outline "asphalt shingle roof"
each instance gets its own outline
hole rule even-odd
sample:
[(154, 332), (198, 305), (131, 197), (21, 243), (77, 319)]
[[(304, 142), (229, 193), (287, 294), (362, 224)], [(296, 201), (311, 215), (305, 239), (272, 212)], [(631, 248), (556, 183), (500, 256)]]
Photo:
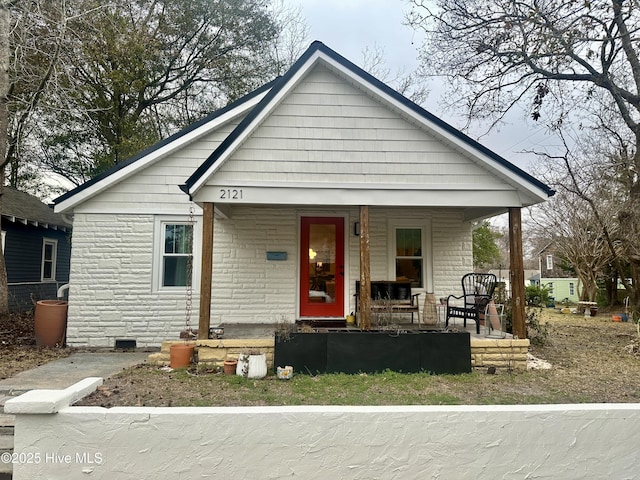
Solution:
[(47, 228), (51, 227), (63, 229), (70, 229), (71, 223), (67, 221), (63, 215), (55, 213), (52, 208), (45, 204), (35, 196), (22, 192), (10, 187), (4, 186), (1, 204), (2, 216), (12, 221), (19, 221), (26, 223), (38, 224)]

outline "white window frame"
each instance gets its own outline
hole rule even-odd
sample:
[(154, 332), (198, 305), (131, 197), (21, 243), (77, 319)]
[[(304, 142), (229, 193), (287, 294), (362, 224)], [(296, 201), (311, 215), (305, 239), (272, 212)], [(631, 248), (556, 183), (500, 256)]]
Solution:
[[(41, 282), (56, 282), (57, 257), (57, 246), (58, 242), (57, 239), (53, 239), (44, 237), (42, 245), (41, 268)], [(45, 277), (45, 261), (51, 261), (51, 277), (49, 278)], [(47, 246), (52, 246), (52, 258), (49, 260), (46, 260), (45, 256)]]
[(569, 294), (570, 296), (574, 296), (575, 294), (575, 286), (574, 282), (569, 282)]
[(433, 292), (433, 275), (432, 250), (432, 228), (430, 219), (404, 219), (400, 220), (391, 220), (388, 224), (388, 279), (396, 279), (396, 229), (421, 229), (421, 244), (423, 265), (422, 272), (422, 287), (416, 287), (416, 290), (428, 292)]
[[(166, 225), (189, 225), (189, 219), (185, 216), (156, 216), (154, 220), (153, 268), (152, 277), (152, 284), (151, 288), (153, 293), (185, 293), (185, 286), (163, 286), (164, 233)], [(193, 258), (192, 285), (194, 294), (199, 293), (200, 277), (201, 235), (202, 216), (194, 216), (193, 225), (193, 246), (192, 244)]]
[(546, 257), (546, 269), (548, 270), (552, 270), (553, 268), (553, 255), (549, 254)]

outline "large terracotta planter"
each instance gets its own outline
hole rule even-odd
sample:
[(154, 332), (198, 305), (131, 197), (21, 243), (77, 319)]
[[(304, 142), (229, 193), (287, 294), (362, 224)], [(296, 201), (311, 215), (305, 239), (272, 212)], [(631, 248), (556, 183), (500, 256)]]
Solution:
[(64, 347), (66, 336), (67, 316), (68, 302), (56, 300), (40, 300), (36, 304), (34, 319), (34, 326), (36, 342), (37, 346), (54, 347)]
[(194, 350), (194, 344), (190, 343), (178, 343), (170, 346), (170, 367), (175, 369), (188, 367), (192, 361)]

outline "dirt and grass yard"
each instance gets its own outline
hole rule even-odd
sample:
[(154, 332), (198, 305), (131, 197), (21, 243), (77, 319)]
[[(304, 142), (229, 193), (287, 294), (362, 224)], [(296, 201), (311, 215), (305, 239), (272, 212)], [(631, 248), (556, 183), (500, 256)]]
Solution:
[(542, 321), (549, 328), (545, 344), (532, 346), (531, 353), (537, 358), (550, 362), (551, 368), (516, 372), (498, 371), (493, 375), (481, 369), (470, 374), (434, 376), (426, 374), (402, 374), (390, 372), (373, 375), (297, 375), (290, 381), (279, 380), (272, 375), (262, 380), (250, 380), (205, 370), (167, 371), (151, 366), (137, 366), (107, 380), (99, 391), (83, 400), (80, 404), (110, 407), (118, 405), (139, 406), (210, 406), (338, 404), (342, 405), (439, 404), (487, 404), (640, 402), (640, 342), (635, 324), (612, 322), (608, 313), (590, 319), (577, 315), (564, 315), (546, 308), (543, 312)]
[[(544, 345), (532, 345), (531, 352), (534, 356), (551, 364), (551, 368), (512, 372), (499, 370), (493, 375), (482, 369), (469, 374), (453, 376), (434, 376), (426, 374), (402, 374), (390, 372), (374, 375), (297, 375), (290, 381), (278, 380), (272, 375), (262, 380), (249, 380), (205, 370), (169, 371), (146, 365), (131, 368), (112, 378), (106, 379), (104, 387), (80, 403), (108, 407), (120, 405), (173, 406), (199, 406), (337, 404), (347, 405), (432, 404), (511, 404), (533, 403), (640, 402), (640, 338), (635, 324), (612, 322), (608, 312), (593, 318), (585, 318), (579, 315), (564, 315), (545, 308), (541, 318), (549, 331)], [(35, 346), (32, 317), (22, 315), (0, 321), (0, 379), (72, 353), (77, 350), (40, 348)]]
[(16, 313), (0, 318), (0, 380), (10, 377), (22, 371), (30, 369), (56, 359), (66, 357), (72, 353), (74, 349), (64, 348), (48, 348), (36, 346), (34, 331), (34, 321), (32, 313)]

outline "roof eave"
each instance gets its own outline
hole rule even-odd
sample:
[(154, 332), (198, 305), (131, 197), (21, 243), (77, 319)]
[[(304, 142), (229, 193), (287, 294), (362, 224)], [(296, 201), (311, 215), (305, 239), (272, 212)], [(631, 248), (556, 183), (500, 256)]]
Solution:
[(185, 145), (190, 143), (254, 107), (272, 87), (274, 80), (221, 109), (214, 112), (206, 117), (119, 164), (102, 174), (58, 197), (54, 201), (54, 212), (59, 213), (67, 212), (117, 183), (125, 179), (159, 159), (166, 156)]

